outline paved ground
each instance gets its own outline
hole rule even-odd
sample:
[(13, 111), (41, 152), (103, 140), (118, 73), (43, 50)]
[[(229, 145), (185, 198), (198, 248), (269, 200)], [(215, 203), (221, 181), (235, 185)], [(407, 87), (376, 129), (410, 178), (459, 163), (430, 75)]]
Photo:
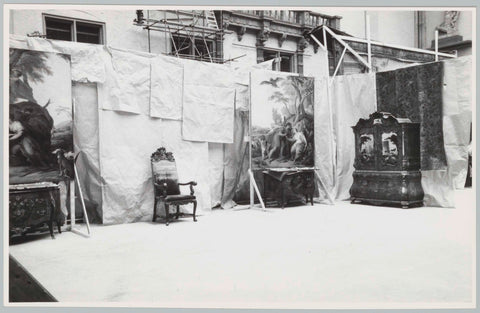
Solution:
[(285, 209), (213, 211), (200, 217), (196, 224), (190, 219), (183, 219), (166, 226), (160, 223), (139, 223), (109, 226), (94, 226), (92, 238), (87, 239), (71, 232), (62, 233), (53, 241), (47, 236), (11, 246), (10, 253), (38, 279), (59, 301), (82, 305), (94, 303), (176, 307), (269, 307), (273, 308), (390, 307), (472, 307), (475, 216), (473, 191), (458, 191), (457, 198), (463, 202), (454, 209), (424, 207), (407, 210), (396, 208), (352, 205), (348, 202), (339, 202), (335, 206), (325, 205), (290, 207)]

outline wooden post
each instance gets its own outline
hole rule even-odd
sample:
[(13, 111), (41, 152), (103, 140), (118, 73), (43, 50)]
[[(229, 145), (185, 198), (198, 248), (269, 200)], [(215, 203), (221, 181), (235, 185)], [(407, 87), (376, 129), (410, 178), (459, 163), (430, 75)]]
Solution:
[(75, 225), (75, 183), (72, 179), (71, 181), (66, 181), (66, 185), (68, 182), (70, 185), (70, 192), (68, 196), (68, 199), (70, 204), (70, 208), (71, 224), (70, 226), (72, 231)]
[(89, 223), (88, 216), (85, 205), (84, 201), (83, 194), (80, 182), (78, 176), (78, 172), (75, 164), (74, 163), (75, 180), (76, 180), (79, 191), (79, 195), (81, 200), (83, 212), (88, 234), (90, 234), (90, 227)]
[[(251, 186), (253, 185), (255, 192), (256, 193), (259, 200), (262, 208), (265, 212), (265, 206), (262, 197), (255, 180), (254, 177), (253, 173), (250, 168), (248, 171), (249, 173)], [(251, 200), (252, 202), (252, 198), (253, 196), (251, 192), (251, 194)], [(251, 208), (253, 204), (251, 203)], [(252, 192), (252, 190), (250, 191)]]

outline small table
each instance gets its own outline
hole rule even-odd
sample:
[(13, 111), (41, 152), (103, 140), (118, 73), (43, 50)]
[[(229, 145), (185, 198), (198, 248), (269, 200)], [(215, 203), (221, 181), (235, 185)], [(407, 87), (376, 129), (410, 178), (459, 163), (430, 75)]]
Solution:
[(9, 226), (10, 234), (21, 234), (23, 235), (39, 226), (46, 224), (48, 225), (51, 237), (54, 239), (53, 228), (53, 223), (55, 219), (60, 233), (61, 233), (61, 224), (59, 215), (60, 201), (60, 193), (58, 185), (50, 182), (44, 182), (40, 183), (9, 185)]
[(314, 168), (272, 168), (262, 172), (264, 177), (264, 199), (275, 199), (282, 209), (283, 209), (290, 199), (295, 196), (302, 195), (305, 197), (306, 203), (310, 202), (313, 206), (313, 196), (315, 192)]

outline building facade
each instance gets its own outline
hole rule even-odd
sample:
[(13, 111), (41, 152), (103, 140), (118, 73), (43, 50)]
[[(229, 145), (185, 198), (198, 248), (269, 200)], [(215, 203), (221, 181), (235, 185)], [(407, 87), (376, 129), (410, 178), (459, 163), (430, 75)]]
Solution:
[[(48, 9), (26, 10), (10, 10), (9, 25), (11, 34), (26, 36), (41, 36), (51, 39), (75, 41), (107, 45), (118, 48), (169, 55), (219, 63), (234, 62), (251, 65), (274, 58), (273, 70), (312, 75), (322, 69), (317, 44), (303, 35), (321, 24), (344, 34), (357, 38), (366, 38), (366, 20), (369, 16), (371, 40), (413, 48), (432, 49), (435, 30), (450, 27), (448, 32), (443, 32), (439, 41), (439, 50), (460, 55), (471, 54), (472, 24), (472, 11), (463, 11), (452, 17), (444, 11), (366, 11), (354, 9), (336, 10), (324, 8), (313, 11), (289, 10), (262, 11), (254, 10), (225, 10), (219, 11), (197, 10), (100, 10), (90, 6), (90, 10), (54, 10)], [(419, 53), (410, 53), (397, 49), (385, 49), (376, 47), (372, 52), (381, 58), (378, 64), (373, 63), (375, 71), (388, 68), (387, 62), (424, 62), (433, 61), (432, 56)], [(360, 72), (366, 70), (347, 52), (338, 75)], [(330, 73), (334, 72), (343, 48), (332, 40), (328, 41)], [(357, 42), (350, 42), (353, 48), (366, 55), (366, 45)]]

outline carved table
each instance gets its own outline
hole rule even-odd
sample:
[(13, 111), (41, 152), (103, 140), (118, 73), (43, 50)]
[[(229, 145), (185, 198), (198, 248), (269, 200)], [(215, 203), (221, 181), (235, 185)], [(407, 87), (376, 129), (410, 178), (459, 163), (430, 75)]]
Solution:
[(315, 192), (314, 168), (298, 168), (296, 169), (271, 169), (263, 171), (264, 179), (264, 199), (274, 199), (283, 209), (288, 202), (295, 199), (299, 199), (298, 195), (304, 195), (306, 203), (310, 202), (313, 206), (313, 196)]

